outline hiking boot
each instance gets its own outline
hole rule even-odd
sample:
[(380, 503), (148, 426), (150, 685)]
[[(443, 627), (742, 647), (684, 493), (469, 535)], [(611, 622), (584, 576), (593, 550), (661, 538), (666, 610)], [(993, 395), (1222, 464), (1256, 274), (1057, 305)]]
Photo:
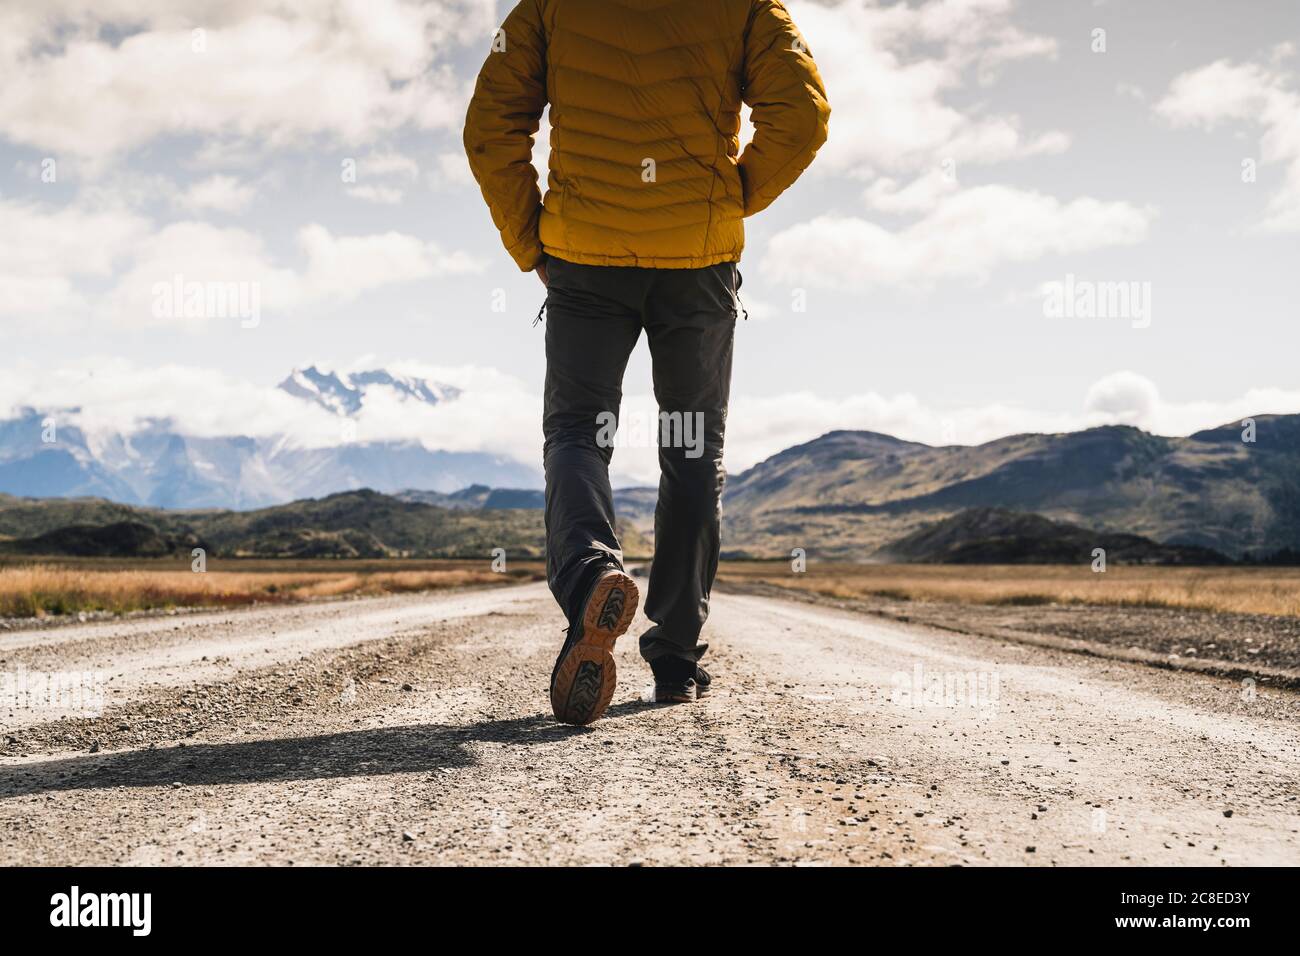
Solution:
[(655, 703), (689, 703), (704, 697), (708, 694), (711, 688), (711, 677), (705, 669), (696, 663), (675, 658), (664, 658), (650, 664), (655, 675)]
[(604, 713), (613, 695), (616, 684), (616, 671), (612, 652), (616, 639), (627, 631), (636, 612), (639, 594), (634, 580), (621, 570), (611, 568), (601, 573), (592, 586), (578, 620), (572, 623), (553, 670), (550, 691), (553, 713), (560, 722), (579, 725), (590, 724)]

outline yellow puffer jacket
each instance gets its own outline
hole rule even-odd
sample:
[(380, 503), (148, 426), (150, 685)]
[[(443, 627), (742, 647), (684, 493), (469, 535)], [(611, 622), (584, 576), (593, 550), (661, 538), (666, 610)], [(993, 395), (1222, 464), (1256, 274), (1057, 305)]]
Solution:
[[(520, 0), (495, 36), (468, 110), (463, 138), (471, 166), (509, 253), (523, 271), (537, 267), (544, 252), (580, 264), (692, 269), (739, 259), (744, 245), (743, 218), (765, 208), (802, 173), (826, 138), (830, 110), (820, 77), (806, 45), (780, 0)], [(531, 159), (533, 139), (548, 101), (551, 127), (548, 187), (543, 205)], [(738, 158), (741, 101), (751, 106), (755, 136)]]

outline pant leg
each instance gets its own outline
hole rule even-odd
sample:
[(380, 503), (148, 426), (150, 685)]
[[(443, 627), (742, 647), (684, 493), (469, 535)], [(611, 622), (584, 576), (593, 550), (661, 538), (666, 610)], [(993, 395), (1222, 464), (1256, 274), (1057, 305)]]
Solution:
[(622, 567), (622, 554), (615, 531), (615, 516), (608, 474), (614, 427), (604, 415), (616, 421), (621, 400), (623, 373), (641, 330), (640, 304), (644, 294), (645, 270), (579, 265), (550, 257), (548, 265), (544, 415), (545, 518), (548, 580), (552, 593), (569, 620), (574, 620), (596, 574), (607, 566)]
[(660, 487), (655, 519), (655, 550), (644, 613), (654, 624), (640, 639), (640, 652), (647, 662), (670, 656), (696, 662), (708, 648), (698, 640), (709, 611), (709, 598), (717, 567), (720, 543), (721, 495), (725, 479), (722, 456), (730, 384), (739, 274), (733, 262), (700, 269), (658, 271), (647, 302), (645, 322), (652, 358), (655, 393), (660, 409)]

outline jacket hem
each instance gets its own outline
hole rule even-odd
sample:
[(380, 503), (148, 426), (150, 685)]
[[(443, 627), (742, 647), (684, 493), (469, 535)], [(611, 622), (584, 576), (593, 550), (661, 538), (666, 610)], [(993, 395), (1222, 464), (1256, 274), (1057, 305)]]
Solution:
[(549, 245), (543, 245), (546, 254), (572, 263), (586, 265), (671, 269), (702, 268), (726, 262), (738, 262), (741, 257), (741, 250), (736, 250), (704, 256), (662, 257), (652, 257), (632, 255), (619, 256), (568, 250)]

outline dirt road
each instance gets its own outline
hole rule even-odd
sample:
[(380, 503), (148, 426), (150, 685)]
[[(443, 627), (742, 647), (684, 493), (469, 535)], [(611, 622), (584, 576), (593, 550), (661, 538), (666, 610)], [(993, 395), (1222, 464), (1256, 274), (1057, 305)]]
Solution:
[[(662, 709), (639, 702), (649, 677), (630, 636), (619, 643), (620, 687), (606, 719), (584, 730), (554, 724), (544, 690), (563, 625), (543, 585), (178, 616), (0, 634), (0, 672), (11, 678), (0, 718), (0, 864), (800, 863), (951, 864), (1300, 864), (1300, 694), (890, 622), (841, 610), (753, 595), (718, 594), (709, 628), (717, 690), (706, 703)], [(59, 716), (11, 690), (48, 672), (90, 674), (106, 700), (99, 716)]]

